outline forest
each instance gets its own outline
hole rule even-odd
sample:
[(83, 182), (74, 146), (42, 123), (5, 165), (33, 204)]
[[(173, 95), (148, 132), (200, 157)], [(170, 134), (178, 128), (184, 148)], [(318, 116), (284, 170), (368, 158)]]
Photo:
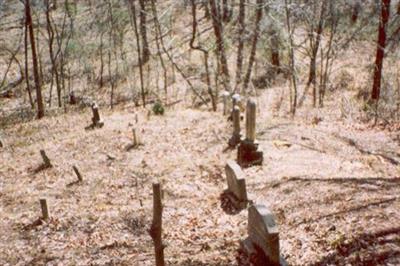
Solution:
[(400, 265), (400, 0), (0, 0), (0, 265), (178, 265), (182, 266), (229, 265)]

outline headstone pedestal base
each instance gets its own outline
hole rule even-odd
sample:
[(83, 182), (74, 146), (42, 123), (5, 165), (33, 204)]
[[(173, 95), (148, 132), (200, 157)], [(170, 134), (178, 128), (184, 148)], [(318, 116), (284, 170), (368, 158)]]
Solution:
[(279, 259), (279, 263), (275, 263), (271, 261), (268, 257), (262, 250), (262, 249), (253, 244), (253, 243), (250, 238), (251, 237), (249, 237), (244, 240), (240, 242), (240, 253), (244, 256), (246, 257), (247, 262), (253, 263), (250, 265), (259, 266), (286, 266), (288, 265), (284, 258), (283, 259), (280, 255)]
[(92, 118), (92, 123), (91, 127), (94, 128), (102, 128), (104, 126), (104, 122), (102, 120), (96, 121), (94, 121), (96, 120)]
[(226, 189), (223, 192), (220, 196), (221, 202), (221, 207), (224, 211), (225, 213), (233, 215), (238, 213), (243, 210), (247, 208), (248, 204), (248, 201), (242, 201), (237, 198), (232, 192)]
[(238, 145), (237, 160), (238, 164), (242, 167), (249, 167), (255, 165), (262, 165), (263, 159), (263, 152), (258, 150), (258, 143), (248, 140), (247, 141), (246, 139), (241, 141), (239, 147)]

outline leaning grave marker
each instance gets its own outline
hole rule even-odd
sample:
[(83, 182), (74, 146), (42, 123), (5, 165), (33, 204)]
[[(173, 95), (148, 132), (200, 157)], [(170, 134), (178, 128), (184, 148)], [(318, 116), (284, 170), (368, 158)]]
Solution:
[(241, 242), (241, 247), (248, 257), (253, 258), (255, 265), (269, 265), (273, 266), (284, 265), (288, 265), (280, 255), (279, 234), (279, 230), (274, 217), (270, 210), (263, 205), (253, 205), (249, 208), (248, 219), (248, 236), (245, 240)]
[(247, 196), (246, 185), (243, 171), (237, 163), (233, 161), (228, 161), (225, 167), (228, 188), (222, 193), (221, 198), (221, 206), (225, 212), (232, 214), (238, 213), (240, 211), (246, 208), (248, 204), (248, 200)]

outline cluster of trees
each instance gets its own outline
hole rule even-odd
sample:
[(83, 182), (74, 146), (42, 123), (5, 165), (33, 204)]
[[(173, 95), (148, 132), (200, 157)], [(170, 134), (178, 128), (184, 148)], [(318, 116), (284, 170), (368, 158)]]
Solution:
[[(58, 107), (65, 106), (68, 95), (73, 91), (71, 83), (77, 80), (85, 80), (87, 90), (79, 93), (97, 93), (104, 87), (109, 88), (111, 108), (115, 103), (115, 92), (123, 85), (128, 84), (135, 103), (145, 106), (151, 98), (167, 102), (170, 86), (178, 74), (201, 103), (209, 105), (216, 111), (220, 88), (232, 92), (251, 93), (258, 80), (265, 86), (278, 75), (285, 76), (290, 83), (290, 110), (293, 115), (302, 104), (310, 93), (313, 107), (323, 106), (326, 93), (330, 85), (334, 62), (352, 45), (365, 41), (376, 47), (376, 55), (373, 63), (370, 102), (377, 105), (380, 96), (384, 58), (387, 53), (395, 53), (400, 35), (400, 1), (382, 0), (351, 1), (343, 0), (206, 0), (165, 1), (155, 0), (106, 0), (102, 1), (82, 0), (16, 0), (1, 4), (0, 15), (6, 23), (0, 24), (1, 35), (5, 37), (6, 31), (15, 33), (0, 43), (4, 50), (1, 54), (7, 59), (7, 66), (0, 85), (0, 92), (20, 87), (24, 88), (32, 108), (36, 108), (38, 119), (44, 116), (45, 102), (49, 105), (56, 101)], [(199, 53), (202, 59), (196, 63), (196, 73), (191, 73), (193, 63), (190, 59), (192, 53)], [(20, 74), (16, 82), (10, 82), (8, 74), (14, 66)], [(51, 99), (55, 88), (56, 99)], [(138, 74), (138, 85), (134, 76)], [(260, 73), (254, 74), (256, 68)]]

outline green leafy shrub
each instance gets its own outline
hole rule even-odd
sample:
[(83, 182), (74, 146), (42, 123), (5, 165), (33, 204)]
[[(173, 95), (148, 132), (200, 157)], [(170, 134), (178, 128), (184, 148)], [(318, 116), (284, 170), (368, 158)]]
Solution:
[(152, 109), (155, 115), (164, 115), (165, 110), (164, 107), (161, 102), (157, 101), (159, 102), (157, 102), (154, 104)]

